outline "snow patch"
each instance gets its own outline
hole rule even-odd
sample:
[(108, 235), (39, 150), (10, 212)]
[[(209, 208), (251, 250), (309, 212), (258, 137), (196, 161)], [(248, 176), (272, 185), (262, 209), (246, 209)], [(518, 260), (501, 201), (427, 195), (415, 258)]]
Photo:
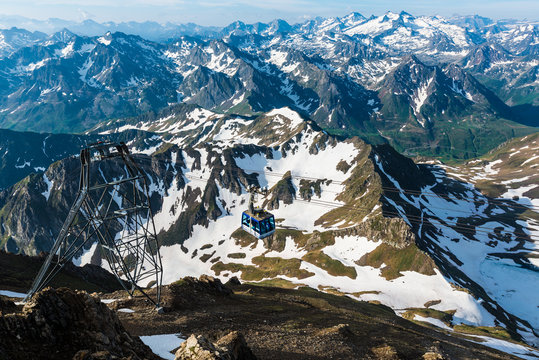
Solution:
[(429, 317), (424, 317), (416, 314), (413, 319), (413, 320), (430, 323), (431, 324), (435, 326), (439, 327), (446, 330), (453, 331), (453, 329), (445, 324), (441, 320)]
[(175, 360), (175, 355), (171, 352), (180, 346), (185, 340), (181, 338), (182, 334), (180, 333), (175, 333), (173, 334), (165, 334), (146, 336), (139, 336), (140, 340), (149, 347), (150, 347), (153, 353), (159, 356), (164, 359), (169, 360)]
[(100, 37), (96, 40), (99, 42), (107, 46), (111, 44), (111, 39), (108, 39), (104, 37)]
[(40, 193), (45, 197), (46, 201), (48, 201), (52, 189), (54, 185), (54, 181), (50, 181), (47, 176), (46, 173), (43, 173), (43, 180), (47, 186), (47, 188), (44, 192)]

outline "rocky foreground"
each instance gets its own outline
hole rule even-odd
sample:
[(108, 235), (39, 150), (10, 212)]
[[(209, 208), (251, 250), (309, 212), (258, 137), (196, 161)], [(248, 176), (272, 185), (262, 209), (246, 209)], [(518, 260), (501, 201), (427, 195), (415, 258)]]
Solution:
[(13, 305), (5, 301), (9, 306), (2, 306), (2, 316), (0, 320), (0, 359), (74, 359), (78, 360), (97, 359), (159, 359), (141, 340), (128, 334), (115, 313), (107, 308), (105, 304), (97, 297), (81, 291), (75, 291), (65, 288), (55, 289), (47, 288), (34, 296), (19, 312), (4, 314), (4, 309), (13, 309)]
[(134, 359), (160, 359), (137, 336), (180, 333), (188, 339), (173, 350), (177, 359), (373, 359), (511, 359), (515, 357), (409, 321), (395, 315), (392, 310), (382, 305), (355, 301), (346, 297), (327, 294), (308, 288), (301, 288), (297, 290), (241, 284), (237, 281), (231, 281), (224, 285), (217, 279), (205, 276), (199, 279), (185, 278), (162, 289), (164, 312), (160, 315), (144, 297), (129, 298), (122, 291), (101, 295), (109, 299), (107, 305), (95, 294), (63, 288), (57, 289), (47, 288), (22, 307), (0, 296), (0, 359)]

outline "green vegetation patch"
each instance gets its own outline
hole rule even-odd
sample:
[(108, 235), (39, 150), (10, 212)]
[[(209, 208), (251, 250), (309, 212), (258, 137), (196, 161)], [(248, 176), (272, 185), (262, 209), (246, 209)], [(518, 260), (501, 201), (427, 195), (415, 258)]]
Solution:
[(276, 257), (271, 257), (257, 256), (251, 261), (256, 265), (246, 265), (234, 263), (228, 263), (226, 264), (220, 261), (214, 264), (211, 268), (218, 276), (222, 271), (241, 272), (241, 278), (246, 281), (259, 281), (266, 278), (274, 278), (280, 275), (302, 279), (315, 275), (307, 270), (301, 269), (300, 270), (301, 260), (297, 259), (284, 259)]
[(304, 244), (299, 244), (308, 250), (318, 250), (323, 248), (327, 246), (334, 245), (335, 243), (335, 236), (332, 231), (324, 232), (314, 231), (310, 236), (306, 236), (306, 240)]
[(339, 261), (332, 258), (327, 255), (318, 249), (317, 251), (310, 252), (303, 256), (303, 260), (308, 262), (326, 271), (331, 275), (336, 276), (347, 276), (352, 279), (354, 279), (358, 276), (354, 267), (346, 266)]
[(382, 243), (373, 251), (363, 256), (357, 263), (362, 266), (371, 266), (377, 268), (384, 264), (386, 265), (382, 270), (382, 274), (388, 281), (402, 276), (401, 271), (414, 271), (426, 275), (435, 275), (434, 269), (435, 265), (432, 259), (427, 255), (421, 251), (413, 244), (401, 249), (396, 248), (388, 244)]
[(151, 155), (154, 156), (155, 156), (159, 154), (165, 153), (170, 149), (177, 146), (171, 143), (165, 142)]
[(433, 309), (427, 308), (410, 308), (406, 312), (402, 314), (402, 317), (409, 320), (414, 320), (415, 315), (419, 315), (419, 316), (437, 319), (441, 321), (448, 326), (452, 326), (453, 315), (456, 311), (455, 310), (447, 311), (441, 311)]
[(512, 339), (510, 335), (504, 328), (500, 327), (487, 327), (483, 326), (477, 327), (463, 324), (459, 324), (454, 326), (454, 330), (462, 333), (492, 337), (500, 339), (507, 340), (511, 341)]
[(291, 237), (296, 244), (296, 245), (300, 247), (305, 245), (309, 237), (301, 231), (292, 229), (276, 229), (273, 235), (273, 242), (281, 244), (284, 251), (284, 246), (287, 237)]
[(318, 290), (323, 291), (323, 292), (338, 296), (346, 296), (350, 294), (348, 293), (346, 293), (339, 290), (331, 286), (327, 286), (319, 285), (318, 288)]
[(236, 243), (243, 247), (247, 247), (251, 245), (254, 247), (256, 246), (258, 239), (245, 231), (241, 228), (236, 229), (231, 235), (232, 239), (236, 240)]
[(298, 287), (299, 286), (306, 286), (302, 284), (296, 284), (288, 280), (279, 278), (274, 278), (276, 279), (268, 279), (258, 282), (249, 282), (249, 284), (258, 286), (275, 287), (289, 289), (294, 289)]
[(366, 290), (368, 291), (363, 291), (351, 293), (349, 294), (358, 297), (362, 296), (360, 295), (372, 294), (377, 295), (381, 293), (380, 291), (372, 290)]

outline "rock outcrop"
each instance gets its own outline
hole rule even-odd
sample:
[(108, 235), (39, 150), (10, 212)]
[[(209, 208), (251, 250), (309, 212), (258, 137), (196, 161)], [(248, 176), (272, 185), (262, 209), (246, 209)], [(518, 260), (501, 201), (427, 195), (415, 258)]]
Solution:
[(176, 310), (188, 309), (202, 305), (209, 301), (209, 302), (213, 302), (215, 297), (225, 297), (232, 294), (232, 290), (226, 286), (217, 278), (207, 275), (203, 275), (198, 279), (189, 276), (182, 279), (169, 285), (168, 291), (164, 295), (164, 302), (166, 306)]
[(21, 313), (4, 315), (0, 319), (0, 360), (37, 359), (75, 359), (79, 360), (100, 359), (160, 359), (139, 339), (129, 335), (114, 312), (110, 310), (98, 298), (81, 291), (75, 291), (65, 288), (56, 289), (47, 288), (34, 296), (24, 307)]
[(176, 353), (175, 360), (256, 360), (256, 357), (247, 345), (245, 339), (241, 333), (234, 331), (222, 337), (215, 343), (211, 342), (203, 336), (199, 336), (191, 335), (180, 347)]

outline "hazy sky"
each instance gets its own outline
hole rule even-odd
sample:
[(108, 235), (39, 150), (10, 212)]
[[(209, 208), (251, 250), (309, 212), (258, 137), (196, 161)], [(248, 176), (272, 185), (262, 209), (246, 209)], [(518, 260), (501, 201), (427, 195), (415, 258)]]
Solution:
[(178, 0), (47, 0), (41, 1), (29, 0), (0, 0), (0, 15), (20, 15), (31, 18), (42, 19), (53, 17), (71, 20), (83, 20), (88, 18), (98, 21), (126, 21), (130, 20), (141, 21), (151, 20), (163, 23), (169, 21), (177, 23), (193, 22), (202, 25), (213, 25), (222, 26), (238, 19), (248, 23), (259, 21), (265, 22), (277, 18), (281, 18), (293, 23), (317, 16), (341, 16), (356, 10), (366, 16), (379, 15), (389, 10), (396, 12), (404, 10), (414, 15), (435, 15), (450, 16), (456, 13), (463, 14), (477, 14), (497, 19), (502, 18), (513, 18), (535, 20), (539, 20), (539, 0), (533, 0), (442, 0), (420, 0), (410, 1), (388, 0), (365, 0), (361, 1), (347, 0), (261, 0), (257, 1), (241, 0), (206, 0), (200, 1)]

